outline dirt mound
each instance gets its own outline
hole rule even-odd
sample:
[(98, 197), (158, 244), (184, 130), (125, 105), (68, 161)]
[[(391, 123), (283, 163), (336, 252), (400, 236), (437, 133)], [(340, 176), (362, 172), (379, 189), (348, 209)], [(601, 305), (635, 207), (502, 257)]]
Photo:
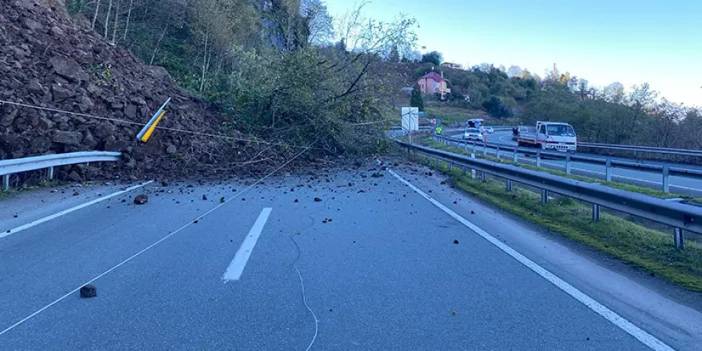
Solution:
[(158, 130), (147, 144), (138, 143), (134, 138), (142, 126), (94, 118), (87, 115), (145, 123), (168, 97), (173, 98), (162, 126), (204, 133), (220, 134), (224, 119), (206, 103), (195, 98), (176, 86), (165, 69), (146, 65), (124, 48), (113, 46), (90, 30), (77, 25), (66, 15), (62, 2), (55, 0), (2, 0), (0, 6), (0, 100), (53, 108), (84, 114), (73, 115), (0, 103), (0, 159), (15, 158), (41, 154), (93, 150), (122, 151), (126, 155), (121, 165), (103, 165), (99, 170), (82, 167), (64, 167), (58, 175), (94, 176), (101, 173), (105, 175), (116, 173), (133, 177), (148, 175), (188, 176), (197, 173), (215, 173), (223, 170), (222, 165), (251, 164), (244, 161), (259, 153), (260, 145), (169, 131)]

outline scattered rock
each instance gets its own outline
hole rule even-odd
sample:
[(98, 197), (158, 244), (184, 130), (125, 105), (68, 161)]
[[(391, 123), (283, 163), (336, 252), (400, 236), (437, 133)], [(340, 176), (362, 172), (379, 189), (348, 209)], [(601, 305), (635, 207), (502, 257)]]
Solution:
[(202, 200), (205, 201), (209, 200), (208, 199), (206, 195), (207, 194), (203, 194), (202, 196)]
[(148, 196), (144, 194), (139, 194), (141, 195), (137, 195), (134, 199), (134, 204), (138, 205), (142, 205), (147, 203), (148, 201)]
[(314, 202), (320, 202), (323, 200), (321, 198), (317, 197), (315, 197), (314, 200)]
[(93, 284), (88, 284), (80, 288), (80, 297), (83, 298), (92, 298), (97, 296), (96, 288)]
[(455, 245), (459, 244), (459, 241), (458, 240), (453, 240), (453, 244), (457, 244)]
[(220, 203), (225, 203), (225, 197), (221, 197), (220, 199)]

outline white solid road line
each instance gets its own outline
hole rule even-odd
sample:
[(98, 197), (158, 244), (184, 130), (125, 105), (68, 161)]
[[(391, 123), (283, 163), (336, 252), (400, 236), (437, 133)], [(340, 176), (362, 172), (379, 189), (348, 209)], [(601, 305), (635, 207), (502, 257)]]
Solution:
[(272, 208), (264, 208), (261, 212), (253, 226), (245, 238), (225, 272), (222, 278), (225, 282), (235, 280), (239, 280), (255, 246), (271, 213)]
[(650, 348), (657, 351), (672, 351), (674, 349), (655, 337), (632, 323), (563, 280), (557, 276), (521, 254), (452, 210), (422, 191), (390, 169), (389, 171), (393, 176), (437, 207), (504, 252), (560, 289), (586, 306), (635, 338)]
[(90, 201), (45, 217), (39, 219), (12, 229), (10, 229), (0, 234), (0, 239), (4, 238), (30, 228), (57, 218), (73, 212), (123, 194), (153, 183), (153, 180), (140, 184), (136, 185), (120, 191)]

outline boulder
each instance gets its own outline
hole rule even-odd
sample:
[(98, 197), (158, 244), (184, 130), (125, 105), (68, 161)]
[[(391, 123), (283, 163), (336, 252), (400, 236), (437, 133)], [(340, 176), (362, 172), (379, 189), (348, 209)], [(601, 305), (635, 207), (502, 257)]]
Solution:
[(42, 29), (43, 29), (43, 25), (40, 23), (30, 18), (26, 17), (22, 19), (22, 23), (24, 27), (30, 30), (36, 32)]
[(49, 63), (55, 73), (69, 80), (76, 82), (87, 81), (89, 77), (88, 75), (76, 61), (70, 58), (63, 57), (57, 56), (53, 56), (49, 61)]
[(125, 115), (129, 118), (132, 119), (136, 118), (137, 116), (137, 108), (135, 105), (131, 104), (127, 104), (124, 110)]
[(84, 113), (89, 111), (93, 109), (94, 108), (94, 104), (92, 100), (87, 96), (86, 95), (82, 95), (78, 100), (78, 107), (80, 111)]
[(11, 126), (13, 123), (18, 114), (18, 110), (16, 109), (11, 109), (10, 111), (0, 114), (0, 126), (7, 127)]
[(52, 91), (53, 101), (56, 102), (62, 102), (69, 98), (74, 96), (73, 91), (60, 84), (56, 84), (52, 85)]
[(40, 82), (37, 78), (33, 78), (28, 82), (27, 87), (30, 93), (37, 94), (37, 95), (43, 93), (43, 88)]
[(60, 144), (78, 146), (83, 138), (82, 133), (73, 131), (56, 131), (53, 133), (52, 142)]
[(67, 175), (68, 179), (75, 182), (78, 182), (83, 181), (79, 173), (74, 170), (73, 170)]
[(91, 131), (84, 131), (83, 134), (83, 139), (82, 144), (88, 148), (91, 149), (95, 148), (98, 144), (94, 137), (90, 132)]
[(39, 120), (38, 127), (44, 130), (48, 130), (53, 128), (55, 124), (55, 123), (48, 118), (46, 117), (40, 117)]

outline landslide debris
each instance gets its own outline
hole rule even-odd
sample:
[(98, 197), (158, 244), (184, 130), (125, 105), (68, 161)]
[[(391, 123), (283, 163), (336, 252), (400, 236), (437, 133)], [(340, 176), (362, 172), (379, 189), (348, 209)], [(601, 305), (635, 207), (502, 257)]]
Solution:
[[(73, 115), (0, 103), (0, 159), (18, 158), (27, 156), (90, 150), (122, 151), (124, 155), (124, 162), (85, 166), (62, 167), (56, 174), (61, 178), (111, 177), (116, 176), (135, 178), (148, 176), (173, 177), (250, 171), (277, 163), (285, 155), (272, 149), (264, 149), (260, 144), (161, 130), (157, 130), (147, 145), (136, 142), (135, 137), (141, 127), (168, 97), (172, 98), (166, 117), (160, 126), (211, 134), (223, 134), (222, 127), (226, 120), (207, 103), (180, 89), (164, 68), (146, 65), (124, 48), (112, 45), (91, 30), (73, 21), (66, 13), (62, 0), (2, 0), (0, 6), (0, 100), (71, 111), (82, 115)], [(90, 116), (130, 121), (134, 124), (94, 118)], [(250, 139), (230, 131), (228, 135)], [(254, 157), (261, 158), (263, 162), (249, 162)]]

